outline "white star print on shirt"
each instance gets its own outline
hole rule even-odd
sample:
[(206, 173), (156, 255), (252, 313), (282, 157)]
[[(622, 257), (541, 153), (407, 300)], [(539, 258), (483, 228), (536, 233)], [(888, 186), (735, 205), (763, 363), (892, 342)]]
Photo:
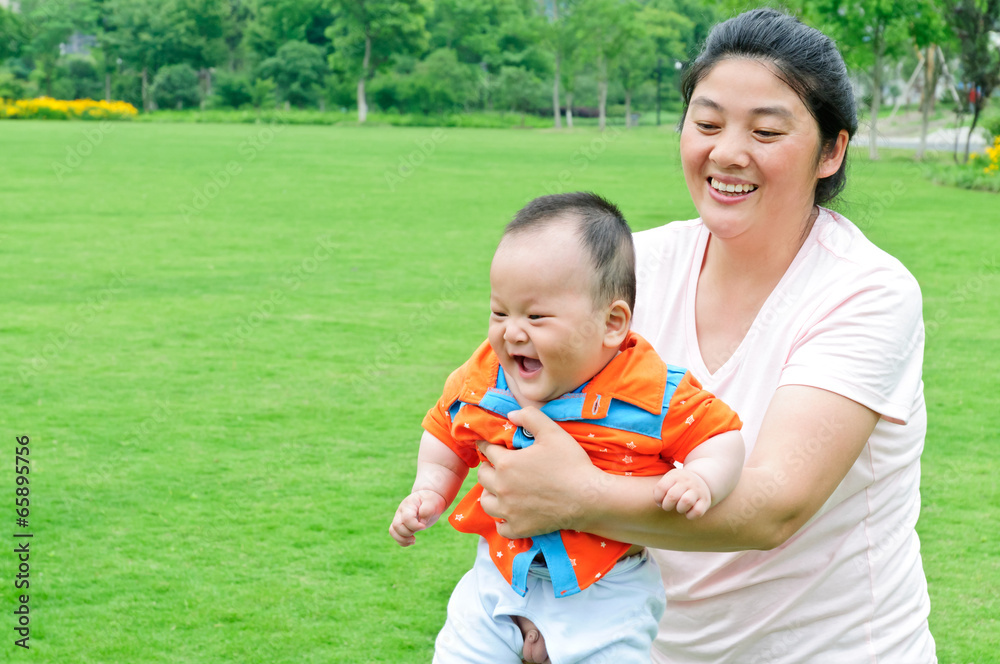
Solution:
[(690, 416), (684, 421), (689, 425), (693, 424), (695, 421), (695, 419), (692, 414), (692, 416)]

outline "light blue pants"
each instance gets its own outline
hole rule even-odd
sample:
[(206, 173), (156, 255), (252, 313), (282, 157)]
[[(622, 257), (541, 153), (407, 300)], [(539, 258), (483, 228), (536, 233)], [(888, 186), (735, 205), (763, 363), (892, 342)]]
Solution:
[(621, 561), (602, 579), (576, 595), (556, 598), (545, 565), (533, 564), (528, 576), (528, 589), (524, 598), (514, 592), (493, 563), (485, 540), (480, 539), (475, 565), (458, 583), (449, 601), (447, 621), (437, 638), (433, 664), (520, 664), (524, 639), (510, 615), (524, 616), (534, 622), (544, 638), (552, 664), (649, 664), (651, 647), (665, 606), (665, 595), (658, 566), (645, 552)]

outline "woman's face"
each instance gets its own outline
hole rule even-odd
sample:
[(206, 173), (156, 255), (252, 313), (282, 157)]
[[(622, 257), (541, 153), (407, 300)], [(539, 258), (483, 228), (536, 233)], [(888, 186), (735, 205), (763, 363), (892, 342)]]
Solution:
[[(681, 132), (680, 151), (687, 186), (702, 219), (714, 236), (727, 239), (742, 237), (765, 242), (786, 231), (790, 239), (799, 236), (812, 211), (817, 179), (835, 173), (843, 156), (843, 149), (834, 150), (835, 158), (820, 155), (820, 138), (818, 124), (796, 93), (774, 74), (769, 64), (749, 59), (725, 59), (716, 64), (694, 89)], [(842, 142), (846, 145), (846, 130)]]

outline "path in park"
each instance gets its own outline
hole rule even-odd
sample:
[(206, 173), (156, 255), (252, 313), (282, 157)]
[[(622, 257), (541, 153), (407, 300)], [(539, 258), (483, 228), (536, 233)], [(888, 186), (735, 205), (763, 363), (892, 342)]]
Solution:
[[(898, 113), (893, 119), (880, 119), (877, 127), (878, 135), (878, 147), (885, 148), (917, 149), (920, 142), (921, 119), (919, 112)], [(955, 151), (957, 137), (957, 150), (964, 152), (968, 127), (957, 129), (947, 128), (954, 118), (950, 116), (930, 122), (926, 146), (928, 150), (945, 151)], [(986, 145), (987, 139), (986, 131), (978, 126), (970, 143), (970, 152), (981, 152)], [(869, 142), (868, 126), (861, 126), (852, 141), (854, 146), (867, 146)]]

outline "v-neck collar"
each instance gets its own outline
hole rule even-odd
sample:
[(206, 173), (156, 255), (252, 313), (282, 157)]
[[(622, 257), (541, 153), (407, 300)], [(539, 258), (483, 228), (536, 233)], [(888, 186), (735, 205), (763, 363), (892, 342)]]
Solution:
[(830, 219), (830, 212), (820, 206), (817, 217), (807, 237), (783, 275), (766, 299), (737, 347), (721, 366), (714, 372), (709, 371), (704, 359), (697, 334), (695, 309), (698, 283), (707, 248), (710, 233), (703, 223), (699, 230), (699, 235), (689, 270), (684, 307), (684, 327), (687, 338), (687, 346), (692, 349), (689, 358), (689, 368), (706, 383), (713, 384), (732, 374), (739, 366), (749, 338), (758, 336), (762, 320), (774, 305), (776, 301), (780, 300), (810, 251), (816, 246), (816, 238), (821, 228), (826, 226)]

